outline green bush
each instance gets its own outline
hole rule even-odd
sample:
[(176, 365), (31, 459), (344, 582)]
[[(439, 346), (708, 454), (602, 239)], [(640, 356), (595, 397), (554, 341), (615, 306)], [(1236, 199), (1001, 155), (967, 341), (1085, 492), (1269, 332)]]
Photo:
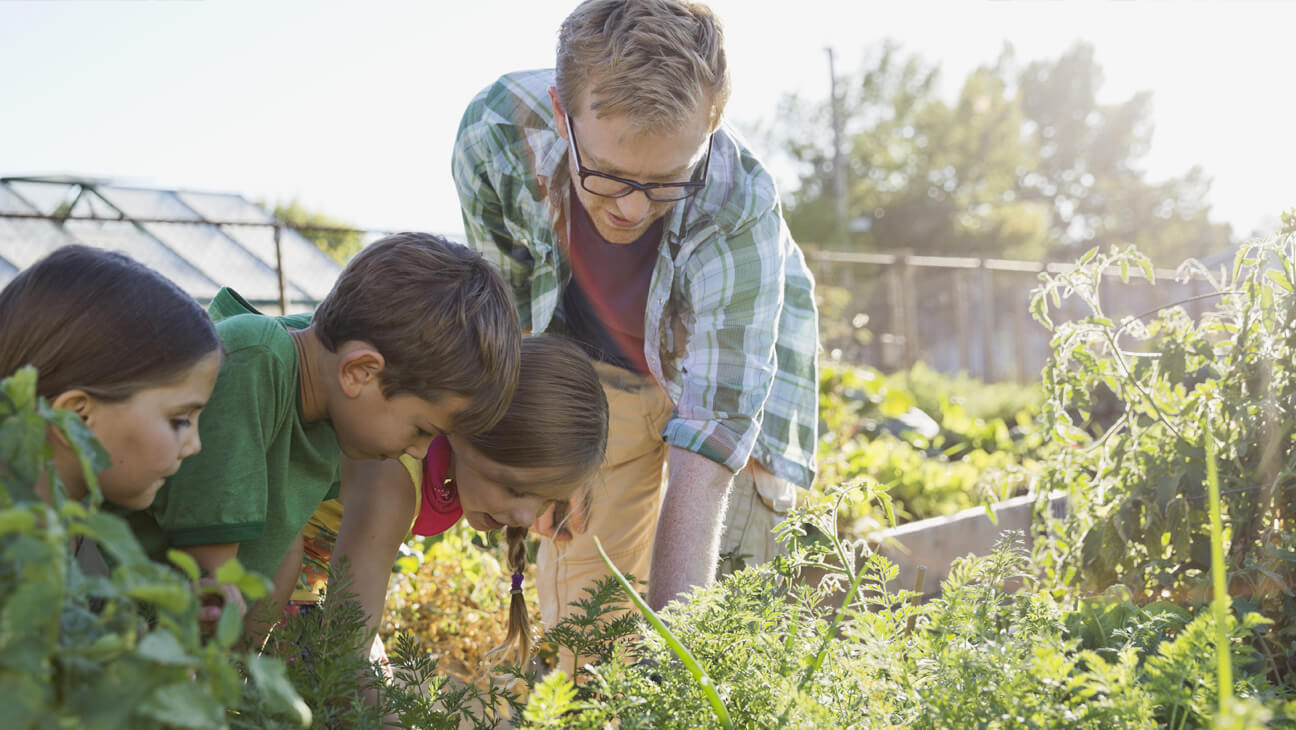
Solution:
[[(176, 569), (150, 562), (122, 519), (102, 510), (96, 474), (108, 464), (107, 455), (75, 413), (53, 410), (35, 395), (36, 372), (29, 367), (0, 382), (0, 506), (0, 700), (6, 728), (225, 728), (232, 721), (261, 728), (274, 717), (296, 727), (309, 722), (310, 714), (277, 661), (233, 649), (243, 633), (241, 616), (227, 610), (210, 638), (199, 635), (196, 563), (175, 552)], [(69, 500), (53, 466), (47, 432), (59, 432), (77, 452), (91, 493), (86, 503)], [(109, 575), (85, 575), (73, 555), (91, 541), (115, 563)], [(265, 580), (245, 575), (235, 562), (217, 578), (236, 584), (254, 598), (265, 594)], [(37, 499), (33, 488), (44, 475), (50, 478), (51, 504)]]
[[(1222, 279), (1191, 261), (1182, 269), (1207, 281), (1206, 312), (1195, 322), (1181, 306), (1167, 307), (1145, 321), (1131, 317), (1115, 323), (1106, 314), (1098, 285), (1105, 269), (1153, 275), (1147, 259), (1133, 251), (1090, 252), (1074, 272), (1047, 278), (1032, 302), (1037, 318), (1052, 327), (1054, 356), (1043, 374), (1047, 396), (1042, 417), (1053, 438), (1064, 445), (1041, 481), (1041, 491), (1064, 490), (1070, 495), (1072, 509), (1065, 523), (1048, 532), (1054, 538), (1038, 542), (1038, 558), (1057, 584), (1090, 593), (1123, 584), (1138, 603), (1169, 600), (1189, 606), (1210, 598), (1210, 547), (1204, 442), (1208, 435), (1217, 445), (1229, 591), (1238, 614), (1259, 613), (1273, 621), (1251, 637), (1265, 672), (1288, 686), (1296, 686), (1292, 674), (1296, 629), (1296, 534), (1287, 526), (1296, 505), (1296, 277), (1295, 234), (1242, 246), (1232, 271)], [(1095, 393), (1102, 391), (1117, 400), (1117, 418), (1105, 428), (1090, 423)], [(1090, 309), (1086, 318), (1053, 326), (1047, 313), (1065, 299), (1077, 300)]]
[[(1001, 385), (985, 386), (967, 377), (949, 378), (920, 365), (907, 372), (886, 377), (871, 369), (826, 362), (821, 369), (820, 392), (821, 435), (817, 484), (836, 485), (866, 476), (886, 485), (903, 522), (945, 515), (980, 504), (1025, 493), (1038, 467), (1045, 440), (1033, 419), (1043, 395), (1037, 390)], [(880, 524), (879, 514), (844, 510), (842, 529), (853, 535), (863, 535)]]
[[(1026, 554), (1006, 544), (992, 555), (957, 562), (938, 599), (919, 606), (886, 588), (896, 569), (861, 542), (812, 536), (830, 535), (837, 507), (851, 500), (851, 493), (833, 489), (827, 502), (798, 510), (783, 527), (791, 553), (769, 564), (747, 568), (667, 608), (660, 616), (709, 676), (736, 728), (860, 728), (1064, 727), (1099, 728), (1208, 727), (1215, 721), (1214, 671), (1210, 615), (1159, 605), (1138, 607), (1119, 595), (1099, 597), (1073, 608), (1047, 591), (1006, 592), (1005, 585), (1031, 573)], [(696, 678), (645, 623), (601, 622), (597, 618), (621, 603), (611, 583), (589, 591), (580, 614), (550, 633), (549, 639), (587, 653), (598, 646), (597, 659), (580, 667), (549, 676), (529, 697), (522, 728), (687, 728), (716, 726), (716, 716)], [(1233, 643), (1240, 724), (1268, 719), (1290, 725), (1293, 708), (1262, 673), (1253, 672), (1255, 652), (1245, 641), (1266, 628), (1264, 618), (1250, 612), (1230, 627)], [(806, 584), (803, 570), (827, 571), (824, 583)], [(861, 591), (841, 591), (858, 582)]]

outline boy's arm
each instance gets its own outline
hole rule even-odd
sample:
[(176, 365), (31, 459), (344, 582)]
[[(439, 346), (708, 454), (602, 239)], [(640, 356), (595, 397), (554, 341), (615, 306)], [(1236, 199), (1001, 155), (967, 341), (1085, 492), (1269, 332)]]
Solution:
[(365, 614), (366, 640), (362, 646), (367, 649), (377, 631), (384, 611), (387, 588), (399, 547), (406, 538), (417, 507), (416, 496), (409, 472), (398, 460), (356, 461), (345, 459), (342, 468), (342, 485), (339, 497), (344, 509), (331, 561), (334, 567), (346, 564), (351, 580), (351, 589)]
[(231, 559), (236, 557), (239, 543), (225, 543), (221, 544), (183, 546), (179, 549), (194, 558), (198, 565), (201, 572), (207, 575), (214, 575), (219, 568)]

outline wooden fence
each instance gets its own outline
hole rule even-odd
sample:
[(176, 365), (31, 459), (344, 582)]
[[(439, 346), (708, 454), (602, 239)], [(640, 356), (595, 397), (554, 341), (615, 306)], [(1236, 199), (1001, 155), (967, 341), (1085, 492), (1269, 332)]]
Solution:
[[(913, 255), (905, 253), (871, 253), (808, 249), (805, 256), (816, 277), (821, 307), (821, 338), (827, 353), (837, 358), (890, 371), (909, 367), (920, 361), (944, 373), (966, 372), (987, 382), (1036, 380), (1049, 354), (1049, 332), (1028, 312), (1032, 291), (1039, 285), (1041, 272), (1060, 273), (1074, 269), (1076, 264), (1001, 259)], [(1205, 280), (1176, 281), (1175, 270), (1157, 269), (1155, 285), (1132, 272), (1128, 283), (1120, 281), (1120, 271), (1108, 271), (1101, 296), (1108, 315), (1115, 319), (1130, 315), (1143, 315), (1180, 301), (1191, 316), (1198, 317), (1204, 306), (1199, 296), (1211, 290)], [(1049, 310), (1054, 322), (1087, 315), (1077, 303), (1065, 304), (1061, 310)]]

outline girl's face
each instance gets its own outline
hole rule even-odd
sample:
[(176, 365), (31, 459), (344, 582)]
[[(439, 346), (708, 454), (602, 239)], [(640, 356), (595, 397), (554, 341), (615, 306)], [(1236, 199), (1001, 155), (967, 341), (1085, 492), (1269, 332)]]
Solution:
[(139, 510), (148, 507), (165, 480), (177, 471), (183, 459), (198, 452), (201, 447), (198, 428), (198, 417), (211, 395), (219, 372), (220, 354), (214, 351), (194, 365), (181, 380), (169, 385), (139, 390), (126, 400), (112, 403), (97, 400), (88, 395), (81, 415), (109, 454), (112, 466), (98, 474), (104, 499), (126, 508)]
[(464, 517), (474, 529), (486, 531), (509, 526), (518, 527), (530, 527), (544, 508), (554, 500), (567, 500), (578, 486), (561, 483), (563, 468), (515, 467), (503, 465), (491, 460), (458, 436), (451, 435), (452, 462), (451, 471), (457, 485)]

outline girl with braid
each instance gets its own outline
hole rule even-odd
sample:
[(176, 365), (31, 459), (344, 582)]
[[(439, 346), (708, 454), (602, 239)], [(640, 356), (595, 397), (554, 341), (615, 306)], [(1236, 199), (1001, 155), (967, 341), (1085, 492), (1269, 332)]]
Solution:
[(525, 539), (529, 528), (561, 542), (582, 531), (589, 511), (592, 482), (603, 464), (608, 430), (608, 406), (593, 365), (580, 347), (559, 336), (524, 337), (517, 390), (503, 418), (488, 432), (468, 435), (442, 434), (434, 438), (423, 461), (404, 456), (398, 461), (357, 461), (344, 464), (340, 499), (323, 503), (302, 535), (303, 573), (293, 603), (308, 604), (317, 601), (331, 561), (350, 572), (352, 589), (366, 614), (369, 634), (375, 636), (381, 619), (391, 567), (407, 535), (439, 535), (463, 518), (474, 528), (485, 531), (505, 528), (512, 579), (508, 635), (499, 653), (513, 646), (520, 665), (530, 657), (532, 636), (529, 615), (521, 590), (526, 566)]

